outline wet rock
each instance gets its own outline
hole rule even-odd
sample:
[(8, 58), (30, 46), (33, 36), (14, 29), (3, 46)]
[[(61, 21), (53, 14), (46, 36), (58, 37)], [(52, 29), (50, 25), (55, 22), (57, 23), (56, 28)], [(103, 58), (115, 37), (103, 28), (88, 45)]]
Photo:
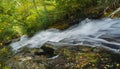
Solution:
[(44, 51), (40, 52), (36, 52), (33, 54), (38, 55), (43, 55), (49, 58), (55, 56), (54, 50), (55, 52), (55, 50), (53, 46), (47, 46), (45, 45), (40, 48)]
[(92, 47), (79, 45), (77, 46), (58, 46), (60, 47), (53, 46), (49, 44), (46, 44), (40, 48), (28, 48), (26, 53), (25, 49), (24, 51), (23, 49), (22, 51), (18, 53), (6, 62), (6, 65), (12, 68), (13, 69), (31, 69), (29, 68), (36, 69), (81, 69), (79, 68), (88, 69), (96, 69), (94, 68), (98, 69), (101, 68), (99, 69), (104, 69), (104, 67), (105, 67), (113, 69), (120, 68), (119, 63), (120, 65), (120, 60), (117, 58), (120, 58), (119, 54), (112, 53), (112, 52), (102, 47)]

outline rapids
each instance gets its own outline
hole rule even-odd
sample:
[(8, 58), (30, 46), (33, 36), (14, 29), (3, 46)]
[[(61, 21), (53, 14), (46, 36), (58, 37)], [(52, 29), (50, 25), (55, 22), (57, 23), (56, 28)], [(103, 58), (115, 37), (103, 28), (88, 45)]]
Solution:
[(92, 47), (97, 46), (102, 46), (119, 53), (120, 45), (120, 18), (110, 19), (112, 18), (105, 18), (97, 20), (88, 19), (88, 18), (82, 21), (78, 24), (71, 27), (63, 31), (62, 31), (55, 29), (50, 29), (41, 31), (35, 34), (33, 37), (29, 38), (25, 35), (21, 37), (20, 41), (11, 43), (10, 46), (12, 46), (13, 50), (17, 50), (22, 47), (25, 46), (32, 47), (30, 48), (36, 47), (40, 47), (44, 44), (49, 41), (54, 42), (59, 42), (63, 43), (72, 44), (73, 46), (76, 45), (83, 45), (94, 46)]

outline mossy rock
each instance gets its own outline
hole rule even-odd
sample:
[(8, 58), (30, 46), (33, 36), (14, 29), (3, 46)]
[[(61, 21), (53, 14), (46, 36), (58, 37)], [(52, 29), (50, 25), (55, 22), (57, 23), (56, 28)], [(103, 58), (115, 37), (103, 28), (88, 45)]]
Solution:
[(69, 27), (69, 23), (64, 21), (59, 21), (61, 22), (56, 22), (56, 23), (48, 27), (49, 28), (55, 28), (60, 30), (64, 30)]
[[(101, 69), (108, 68), (113, 69), (120, 68), (120, 60), (117, 58), (120, 58), (120, 55), (112, 52), (104, 48), (100, 47), (96, 47), (82, 46), (62, 46), (57, 48), (59, 49), (55, 49), (54, 45), (53, 47), (48, 45), (46, 45), (41, 48), (27, 49), (28, 50), (27, 52), (23, 50), (22, 51), (18, 53), (6, 62), (6, 65), (10, 67), (14, 67), (15, 69), (19, 69), (23, 68), (23, 69), (27, 68), (25, 69), (33, 68), (37, 69), (38, 68), (47, 69), (51, 68), (49, 69), (81, 69), (79, 68), (86, 69), (96, 69), (94, 68), (99, 69), (99, 68)], [(52, 54), (56, 54), (50, 57), (46, 56), (51, 54), (40, 54), (42, 51), (40, 52), (41, 49), (43, 49), (43, 52), (46, 51), (48, 51), (45, 53), (52, 52)], [(50, 49), (49, 51), (47, 50)], [(40, 53), (38, 54), (35, 53)]]

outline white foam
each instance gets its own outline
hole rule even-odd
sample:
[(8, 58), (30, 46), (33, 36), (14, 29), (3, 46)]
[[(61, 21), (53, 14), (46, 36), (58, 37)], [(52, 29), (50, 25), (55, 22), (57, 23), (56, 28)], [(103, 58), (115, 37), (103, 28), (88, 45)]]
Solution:
[[(111, 34), (113, 38), (114, 35), (116, 37), (115, 33), (116, 34), (120, 34), (120, 20), (119, 18), (115, 19), (105, 18), (104, 19), (98, 20), (94, 20), (86, 19), (81, 22), (76, 26), (71, 28), (64, 31), (60, 31), (55, 29), (42, 31), (36, 34), (32, 37), (31, 38), (23, 37), (22, 37), (20, 41), (16, 42), (10, 44), (11, 47), (12, 45), (13, 50), (16, 50), (24, 46), (29, 45), (29, 47), (41, 47), (45, 42), (50, 41), (54, 42), (58, 42), (66, 38), (69, 39), (69, 42), (72, 38), (75, 39), (82, 41), (83, 39), (83, 43), (80, 44), (85, 44), (84, 43), (84, 41), (88, 40), (89, 39), (89, 40), (93, 41), (94, 38), (94, 41), (98, 42), (99, 41), (111, 44), (115, 44), (120, 45), (120, 43), (112, 42), (107, 41), (100, 38), (99, 37), (103, 35), (106, 35)], [(89, 38), (87, 39), (83, 38), (85, 37), (89, 37)], [(120, 37), (120, 35), (117, 35), (117, 37)], [(99, 44), (101, 45), (100, 43), (96, 44), (99, 46)], [(96, 37), (91, 37), (88, 36), (94, 36)], [(77, 43), (79, 44), (81, 43)]]

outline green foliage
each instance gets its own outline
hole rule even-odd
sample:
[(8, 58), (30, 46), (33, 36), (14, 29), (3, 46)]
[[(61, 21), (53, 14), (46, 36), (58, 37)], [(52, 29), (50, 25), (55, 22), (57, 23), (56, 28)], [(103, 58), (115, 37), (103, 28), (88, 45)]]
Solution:
[(55, 0), (56, 2), (57, 12), (58, 10), (61, 12), (58, 12), (64, 15), (62, 16), (66, 15), (68, 18), (72, 15), (77, 15), (81, 14), (84, 10), (85, 9), (96, 5), (96, 1), (94, 0)]
[[(47, 9), (47, 12), (45, 10), (43, 7), (46, 5), (43, 4), (44, 0), (41, 4), (41, 1), (39, 0), (14, 0), (8, 1), (10, 0), (4, 0), (0, 1), (0, 42), (6, 41), (20, 36), (26, 34), (30, 35), (35, 33), (36, 32), (41, 29), (43, 29), (52, 22), (49, 21), (53, 21), (49, 19), (49, 15), (47, 13), (48, 12), (49, 14), (49, 10), (52, 10), (53, 9), (51, 5), (50, 8), (51, 9)], [(50, 7), (46, 7), (48, 8)]]
[[(100, 6), (104, 1), (105, 5), (109, 5), (113, 0), (81, 0), (1, 0), (0, 3), (0, 42), (2, 42), (10, 40), (14, 38), (19, 37), (25, 34), (29, 35), (33, 35), (35, 33), (40, 30), (45, 29), (57, 22), (60, 21), (65, 20), (69, 19), (73, 17), (78, 17), (82, 15), (83, 11), (87, 9), (88, 8), (93, 7), (98, 5)], [(64, 22), (66, 21), (62, 21)]]
[(13, 54), (13, 53), (10, 47), (5, 46), (5, 47), (0, 46), (0, 69), (10, 69), (10, 67), (6, 66), (5, 65), (6, 60), (10, 58)]

